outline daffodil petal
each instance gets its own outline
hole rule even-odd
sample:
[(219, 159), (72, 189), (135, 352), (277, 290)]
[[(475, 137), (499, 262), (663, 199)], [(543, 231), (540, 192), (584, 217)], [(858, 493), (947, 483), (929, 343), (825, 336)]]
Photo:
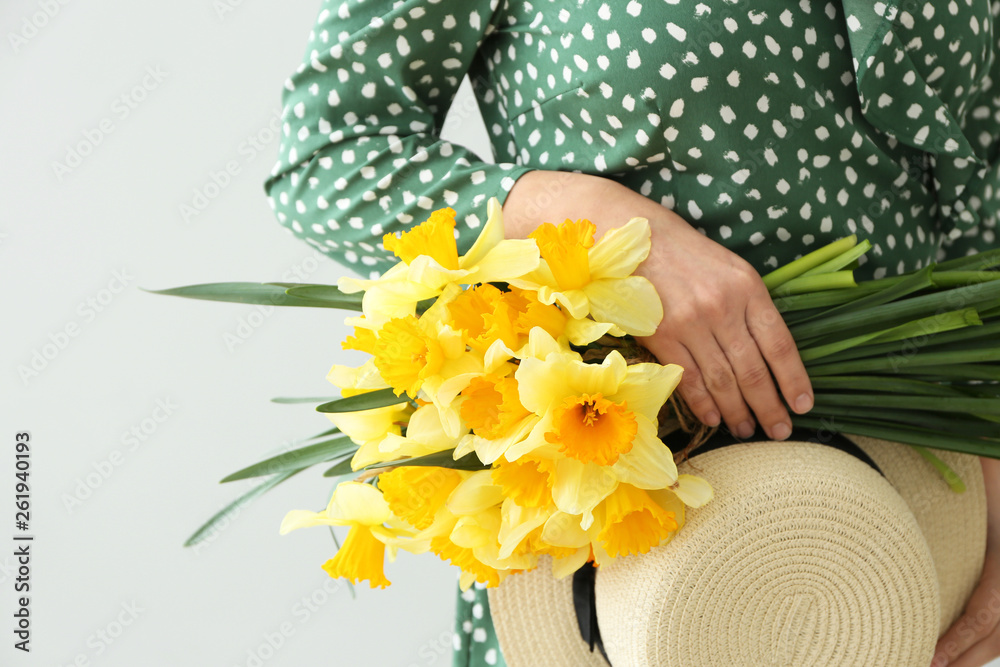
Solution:
[(522, 508), (509, 498), (503, 502), (501, 509), (502, 522), (498, 536), (501, 547), (498, 554), (499, 559), (508, 558), (516, 547), (521, 543), (528, 534), (545, 523), (552, 511), (547, 508)]
[(692, 507), (701, 507), (710, 501), (714, 497), (714, 492), (707, 480), (693, 475), (685, 474), (679, 474), (677, 481), (677, 486), (671, 488), (677, 497), (686, 505)]
[(487, 203), (487, 220), (469, 251), (463, 256), (458, 259), (460, 268), (466, 269), (481, 262), (488, 252), (499, 243), (504, 240), (505, 235), (503, 223), (502, 207), (496, 197), (491, 197)]
[(583, 319), (569, 319), (566, 324), (565, 333), (570, 342), (576, 345), (585, 346), (597, 340), (603, 336), (611, 332), (614, 328), (614, 324), (603, 322), (596, 322), (588, 318)]
[(550, 305), (557, 303), (565, 309), (571, 317), (581, 319), (587, 316), (591, 309), (587, 293), (582, 289), (560, 292), (548, 286), (543, 286), (538, 289), (538, 298), (540, 302)]
[(356, 482), (343, 482), (337, 486), (332, 503), (327, 512), (332, 520), (359, 524), (369, 526), (379, 525), (389, 520), (392, 515), (390, 509), (381, 492), (370, 485)]
[(321, 525), (345, 525), (342, 523), (333, 521), (324, 513), (320, 513), (304, 510), (292, 510), (287, 513), (283, 519), (279, 531), (280, 535), (284, 535), (291, 531), (306, 527), (311, 527)]
[[(614, 491), (618, 484), (618, 479), (611, 469), (592, 463), (584, 463), (573, 459), (565, 458), (558, 461), (552, 491), (553, 500), (560, 510), (569, 514), (578, 515), (590, 514), (600, 502)], [(589, 517), (585, 517), (580, 526), (586, 527)]]
[(499, 243), (487, 252), (480, 262), (476, 265), (472, 276), (477, 283), (500, 282), (508, 282), (512, 279), (530, 272), (538, 267), (540, 260), (538, 247), (533, 240), (506, 240)]
[(632, 275), (640, 263), (646, 259), (651, 247), (649, 222), (644, 218), (633, 218), (622, 227), (609, 230), (598, 240), (590, 251), (588, 257), (592, 280), (605, 278), (622, 278)]
[(642, 363), (628, 366), (628, 372), (615, 394), (608, 399), (617, 402), (625, 402), (629, 410), (655, 420), (660, 409), (679, 384), (683, 370), (680, 366), (672, 364), (664, 366), (652, 363)]
[(631, 276), (620, 279), (604, 279), (591, 282), (583, 288), (589, 303), (589, 312), (595, 320), (602, 322), (613, 322), (628, 334), (636, 336), (648, 336), (654, 333), (663, 317), (662, 303), (652, 283), (640, 276)]
[(372, 390), (383, 389), (389, 386), (379, 373), (373, 359), (368, 359), (361, 367), (355, 367), (340, 365), (333, 365), (325, 378), (331, 383), (341, 389)]
[(630, 451), (621, 455), (612, 468), (620, 480), (642, 489), (656, 489), (668, 487), (677, 480), (677, 471), (671, 451), (656, 436), (656, 427), (651, 421), (640, 415), (636, 415), (638, 429)]
[(548, 544), (556, 547), (577, 548), (589, 545), (591, 538), (587, 532), (580, 527), (580, 517), (559, 511), (552, 514), (547, 520), (542, 530), (541, 539)]
[(490, 471), (486, 470), (479, 472), (475, 472), (457, 486), (448, 497), (446, 504), (449, 511), (456, 515), (472, 514), (480, 512), (499, 504), (503, 501), (502, 489), (493, 483)]
[(559, 580), (574, 573), (582, 567), (588, 561), (590, 554), (590, 550), (589, 546), (579, 548), (573, 555), (566, 557), (552, 560), (552, 574), (555, 579)]

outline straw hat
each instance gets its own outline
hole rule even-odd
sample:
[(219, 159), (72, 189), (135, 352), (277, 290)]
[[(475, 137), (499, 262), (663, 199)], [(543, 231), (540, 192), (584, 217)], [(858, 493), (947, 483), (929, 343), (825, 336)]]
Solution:
[[(986, 506), (982, 473), (978, 457), (935, 451), (966, 483), (966, 493), (955, 493), (912, 447), (887, 441), (850, 436), (879, 469), (844, 451), (808, 442), (761, 442), (735, 445), (701, 453), (679, 467), (711, 481), (716, 497), (703, 508), (688, 511), (686, 524), (673, 541), (644, 555), (622, 558), (598, 571), (596, 582), (597, 620), (612, 666), (731, 667), (771, 665), (904, 666), (929, 665), (937, 638), (958, 618), (982, 571), (986, 536)], [(572, 576), (556, 581), (545, 561), (536, 571), (509, 577), (490, 593), (490, 604), (503, 655), (511, 667), (608, 666), (603, 657), (582, 640), (573, 605)]]

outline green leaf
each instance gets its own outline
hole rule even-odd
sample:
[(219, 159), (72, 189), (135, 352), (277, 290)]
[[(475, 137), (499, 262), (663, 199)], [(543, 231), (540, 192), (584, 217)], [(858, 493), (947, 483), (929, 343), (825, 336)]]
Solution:
[(348, 452), (352, 452), (357, 449), (357, 445), (348, 437), (344, 437), (318, 443), (286, 452), (270, 458), (233, 473), (222, 479), (223, 483), (292, 470), (300, 470), (316, 464), (334, 459)]
[(160, 290), (143, 290), (155, 294), (168, 295), (194, 299), (261, 305), (307, 307), (340, 308), (361, 311), (360, 295), (350, 303), (338, 303), (326, 300), (293, 296), (286, 293), (286, 284), (237, 282), (192, 285)]
[(321, 433), (306, 439), (306, 441), (310, 440), (314, 440), (332, 435), (337, 434), (341, 432), (338, 427), (333, 427)]
[(193, 534), (188, 539), (184, 544), (185, 547), (193, 546), (209, 536), (216, 524), (233, 513), (240, 510), (255, 499), (298, 473), (301, 469), (276, 475), (255, 487), (232, 502), (214, 515)]
[(317, 406), (316, 411), (323, 413), (336, 413), (355, 412), (401, 404), (409, 400), (405, 394), (397, 396), (391, 387), (328, 402)]
[(365, 467), (369, 470), (400, 466), (423, 466), (440, 467), (461, 470), (475, 471), (488, 469), (491, 467), (483, 464), (474, 451), (461, 457), (457, 460), (453, 459), (453, 449), (430, 454), (424, 456), (375, 464)]
[(323, 477), (337, 477), (349, 474), (354, 472), (351, 466), (353, 456), (350, 456), (342, 460), (332, 467), (323, 472)]
[(276, 397), (271, 399), (271, 402), (278, 404), (292, 404), (315, 403), (322, 403), (337, 400), (336, 397)]
[(335, 307), (348, 310), (362, 311), (362, 305), (363, 293), (345, 294), (338, 287), (331, 285), (310, 285), (293, 286), (287, 289), (285, 293), (294, 298), (299, 298), (328, 303)]

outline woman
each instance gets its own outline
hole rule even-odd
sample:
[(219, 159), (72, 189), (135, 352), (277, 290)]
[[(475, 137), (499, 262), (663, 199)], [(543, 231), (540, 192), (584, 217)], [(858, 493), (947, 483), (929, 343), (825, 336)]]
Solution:
[[(1000, 99), (991, 88), (1000, 71), (994, 27), (1000, 4), (981, 1), (865, 3), (858, 0), (706, 3), (580, 0), (406, 0), (393, 4), (327, 0), (319, 16), (303, 64), (285, 85), (285, 135), (279, 161), (266, 187), (281, 223), (314, 246), (361, 271), (379, 272), (391, 264), (380, 238), (424, 219), (431, 210), (449, 205), (458, 212), (460, 251), (470, 246), (490, 195), (502, 198), (508, 237), (523, 237), (540, 222), (588, 217), (603, 232), (639, 215), (651, 220), (654, 250), (640, 268), (659, 290), (666, 312), (658, 332), (644, 342), (661, 359), (686, 368), (680, 392), (701, 420), (748, 438), (758, 425), (774, 440), (788, 438), (791, 424), (785, 403), (799, 414), (812, 409), (812, 390), (794, 343), (758, 275), (837, 238), (856, 232), (874, 245), (857, 277), (884, 277), (916, 269), (938, 259), (996, 247)], [(940, 640), (934, 664), (972, 667), (1000, 654), (1000, 633), (989, 593), (1000, 583), (1000, 482), (997, 461), (983, 460), (990, 501), (990, 546), (981, 584), (962, 619)], [(493, 164), (437, 137), (461, 80), (469, 75), (499, 163)], [(485, 595), (476, 591), (460, 604), (459, 642), (465, 661), (501, 664), (490, 634)]]

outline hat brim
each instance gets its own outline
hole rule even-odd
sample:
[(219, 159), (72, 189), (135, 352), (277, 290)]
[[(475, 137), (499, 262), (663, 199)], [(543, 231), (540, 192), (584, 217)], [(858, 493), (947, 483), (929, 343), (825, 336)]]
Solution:
[[(929, 663), (937, 637), (957, 617), (980, 575), (985, 547), (985, 497), (979, 458), (936, 451), (962, 478), (968, 487), (963, 495), (951, 491), (938, 472), (908, 445), (857, 437), (858, 445), (875, 461), (885, 476), (851, 455), (822, 445), (794, 442), (751, 443), (709, 451), (682, 465), (681, 470), (701, 475), (712, 483), (717, 495), (706, 507), (688, 512), (686, 525), (670, 543), (641, 556), (620, 559), (597, 574), (598, 623), (613, 665), (853, 665)], [(545, 563), (535, 571), (507, 578), (489, 597), (501, 647), (509, 665), (605, 665), (604, 660), (584, 643), (576, 626), (570, 578), (556, 581)]]

